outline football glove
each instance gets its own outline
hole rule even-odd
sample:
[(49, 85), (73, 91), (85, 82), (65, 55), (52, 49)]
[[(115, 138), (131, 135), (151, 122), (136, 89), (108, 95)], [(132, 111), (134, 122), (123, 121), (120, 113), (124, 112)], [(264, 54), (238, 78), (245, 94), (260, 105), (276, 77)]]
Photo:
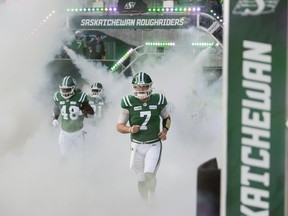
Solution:
[(288, 129), (288, 119), (285, 123), (285, 124)]
[(56, 128), (57, 126), (58, 128), (59, 123), (57, 119), (54, 119), (52, 122), (52, 126)]

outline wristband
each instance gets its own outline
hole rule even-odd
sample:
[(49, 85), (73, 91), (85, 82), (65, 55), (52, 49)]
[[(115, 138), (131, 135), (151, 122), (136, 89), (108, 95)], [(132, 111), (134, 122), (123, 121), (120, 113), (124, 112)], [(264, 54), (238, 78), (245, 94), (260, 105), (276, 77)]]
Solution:
[(171, 119), (169, 115), (165, 120), (164, 118), (162, 124), (163, 128), (166, 128), (168, 132), (169, 129), (171, 124)]
[(129, 133), (133, 134), (132, 133), (131, 127), (129, 127), (129, 128)]

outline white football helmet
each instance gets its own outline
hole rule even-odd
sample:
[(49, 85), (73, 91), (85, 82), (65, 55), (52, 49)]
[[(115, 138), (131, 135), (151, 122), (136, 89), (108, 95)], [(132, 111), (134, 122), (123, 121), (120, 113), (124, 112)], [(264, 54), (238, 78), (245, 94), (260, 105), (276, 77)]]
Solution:
[(76, 38), (81, 38), (82, 36), (82, 32), (79, 30), (78, 29), (75, 33)]
[(92, 84), (91, 87), (91, 97), (95, 97), (94, 98), (98, 97), (102, 94), (103, 90), (103, 85), (101, 83), (97, 82), (96, 82)]

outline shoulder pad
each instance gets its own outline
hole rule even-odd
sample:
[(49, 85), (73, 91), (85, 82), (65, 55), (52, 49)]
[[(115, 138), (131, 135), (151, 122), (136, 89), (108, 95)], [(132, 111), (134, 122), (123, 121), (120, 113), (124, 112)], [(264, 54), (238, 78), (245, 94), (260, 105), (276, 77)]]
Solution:
[(121, 107), (123, 108), (132, 107), (132, 101), (131, 100), (133, 96), (131, 95), (127, 95), (129, 96), (124, 96), (121, 100)]
[(159, 93), (155, 94), (158, 96), (158, 105), (166, 105), (167, 104), (167, 100), (165, 96), (163, 94)]
[(54, 93), (53, 98), (54, 101), (59, 101), (61, 98), (62, 97), (59, 91), (58, 91)]
[(79, 95), (79, 99), (78, 102), (82, 103), (86, 101), (87, 102), (88, 101), (88, 97), (86, 93), (84, 92), (78, 92), (74, 93)]

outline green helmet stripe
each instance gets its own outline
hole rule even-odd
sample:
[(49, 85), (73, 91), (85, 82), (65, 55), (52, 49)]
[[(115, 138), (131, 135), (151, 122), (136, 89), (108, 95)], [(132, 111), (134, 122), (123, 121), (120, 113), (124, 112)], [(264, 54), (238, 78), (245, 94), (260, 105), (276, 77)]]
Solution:
[(69, 76), (65, 76), (67, 77), (64, 77), (63, 81), (62, 86), (67, 86), (67, 81), (68, 83)]

